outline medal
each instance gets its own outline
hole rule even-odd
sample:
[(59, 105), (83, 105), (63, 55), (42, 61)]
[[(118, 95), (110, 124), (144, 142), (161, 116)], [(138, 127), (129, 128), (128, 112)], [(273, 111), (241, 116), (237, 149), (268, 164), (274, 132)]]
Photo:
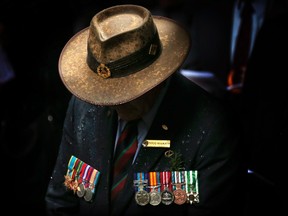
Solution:
[(156, 206), (160, 204), (161, 202), (161, 196), (160, 191), (159, 193), (156, 189), (155, 191), (155, 188), (151, 188), (153, 189), (149, 192), (150, 200), (150, 202), (149, 203), (154, 206)]
[(138, 205), (143, 206), (147, 205), (150, 201), (150, 197), (148, 192), (145, 190), (144, 189), (145, 185), (146, 187), (147, 181), (146, 182), (146, 183), (142, 181), (138, 181), (140, 182), (135, 182), (133, 183), (137, 186), (137, 190), (138, 190), (135, 194), (135, 200)]
[(143, 189), (144, 188), (140, 186), (139, 189), (140, 190), (136, 192), (135, 197), (136, 203), (141, 206), (145, 206), (146, 205), (150, 202), (150, 198), (148, 192)]
[(85, 190), (84, 185), (85, 184), (81, 183), (78, 185), (77, 192), (78, 197), (80, 197), (80, 198), (84, 196), (86, 191)]
[(194, 192), (193, 193), (193, 203), (199, 203), (200, 202), (199, 198), (199, 194)]
[(77, 170), (75, 169), (75, 165), (77, 168), (80, 162), (81, 161), (74, 157), (71, 157), (69, 161), (68, 168), (66, 175), (64, 176), (65, 178), (64, 184), (67, 188), (71, 190), (75, 193), (76, 193), (78, 185), (77, 176)]
[(149, 172), (149, 186), (150, 190), (149, 194), (150, 198), (150, 202), (149, 203), (154, 206), (156, 206), (160, 204), (161, 202), (160, 185), (160, 173), (158, 172)]
[(174, 203), (181, 205), (185, 203), (187, 199), (187, 196), (186, 191), (185, 191), (181, 188), (185, 185), (184, 180), (184, 175), (183, 171), (172, 171), (172, 180), (175, 188), (173, 192), (174, 198)]
[(166, 205), (168, 205), (172, 204), (174, 200), (174, 196), (172, 192), (167, 188), (165, 189), (161, 192), (161, 202)]
[(92, 201), (94, 195), (95, 183), (95, 179), (98, 173), (99, 175), (99, 172), (95, 169), (90, 166), (89, 169), (88, 180), (89, 178), (88, 185), (89, 185), (86, 189), (86, 191), (84, 195), (84, 199), (89, 202)]
[(193, 204), (194, 200), (194, 195), (192, 191), (188, 193), (187, 194), (187, 203), (192, 204)]
[(73, 190), (74, 194), (77, 192), (78, 185), (78, 181), (75, 179), (76, 180), (72, 181), (71, 186), (71, 190)]
[(92, 200), (93, 196), (93, 194), (91, 188), (86, 188), (84, 197), (85, 201), (89, 202), (90, 201)]
[(171, 172), (167, 171), (165, 171), (160, 173), (161, 189), (161, 201), (164, 205), (168, 205), (172, 204), (174, 200), (174, 196), (172, 192), (171, 176)]
[(71, 190), (75, 193), (77, 192), (77, 189), (79, 184), (78, 179), (79, 175), (78, 170), (81, 165), (82, 165), (81, 161), (77, 158), (73, 156), (71, 156), (70, 160), (69, 160), (67, 172), (65, 176), (65, 180), (64, 184), (67, 188)]
[(198, 178), (198, 171), (196, 170), (194, 171), (192, 171), (193, 186), (192, 190), (193, 190), (194, 199), (193, 202), (195, 203), (199, 203), (200, 201), (199, 197), (199, 193)]
[(148, 182), (146, 173), (140, 172), (134, 174), (134, 185), (136, 192), (134, 197), (137, 204), (141, 206), (145, 206), (146, 205), (150, 202), (150, 198), (149, 194), (145, 189), (146, 186)]
[(70, 187), (72, 186), (70, 186), (73, 180), (71, 176), (67, 173), (68, 174), (64, 176), (65, 178), (64, 184), (68, 189), (72, 189)]
[(77, 188), (77, 196), (81, 198), (82, 197), (85, 195), (85, 187), (83, 183), (83, 176), (85, 172), (85, 170), (87, 166), (87, 164), (86, 163), (82, 163), (81, 169), (80, 171), (80, 175), (78, 180), (79, 184)]
[(187, 183), (186, 186), (187, 199), (187, 203), (191, 204), (198, 203), (199, 203), (199, 198), (198, 185), (198, 181), (197, 176), (198, 172), (197, 171), (189, 170), (190, 171), (185, 171), (185, 182)]
[(192, 191), (188, 193), (187, 196), (187, 203), (193, 204), (194, 203), (199, 203), (199, 194), (196, 193)]
[(179, 204), (177, 205), (181, 205), (185, 203), (187, 198), (186, 192), (185, 191), (181, 189), (181, 184), (177, 184), (176, 186), (176, 190), (173, 191), (174, 197), (175, 197), (174, 199), (174, 203)]

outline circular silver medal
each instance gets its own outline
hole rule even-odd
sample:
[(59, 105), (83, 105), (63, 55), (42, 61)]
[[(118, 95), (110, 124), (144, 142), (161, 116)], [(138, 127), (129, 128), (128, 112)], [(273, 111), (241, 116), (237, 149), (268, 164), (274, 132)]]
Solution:
[(166, 205), (168, 205), (172, 204), (174, 200), (174, 196), (172, 192), (166, 189), (162, 191), (161, 194), (161, 202)]
[(93, 196), (93, 194), (91, 188), (86, 188), (86, 193), (85, 191), (84, 199), (87, 201), (91, 201)]
[(137, 191), (135, 195), (135, 199), (137, 204), (143, 206), (147, 205), (149, 203), (150, 199), (148, 192), (144, 190), (140, 190), (138, 191)]
[(77, 189), (77, 193), (78, 197), (83, 197), (85, 194), (85, 189), (83, 183), (82, 183), (78, 185)]
[(161, 194), (157, 191), (154, 190), (149, 193), (150, 198), (150, 202), (149, 203), (154, 206), (156, 206), (160, 204), (161, 202)]

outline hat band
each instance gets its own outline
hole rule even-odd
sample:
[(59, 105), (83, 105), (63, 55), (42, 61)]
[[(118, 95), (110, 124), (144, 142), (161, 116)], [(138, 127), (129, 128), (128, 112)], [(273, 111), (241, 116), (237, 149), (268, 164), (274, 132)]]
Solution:
[(94, 57), (91, 51), (89, 45), (87, 51), (87, 58), (86, 60), (89, 68), (100, 76), (104, 78), (112, 77), (120, 77), (125, 76), (138, 71), (146, 67), (154, 62), (160, 54), (162, 49), (159, 37), (157, 31), (156, 31), (150, 42), (149, 42), (143, 47), (139, 50), (131, 54), (120, 59), (106, 64), (98, 62)]

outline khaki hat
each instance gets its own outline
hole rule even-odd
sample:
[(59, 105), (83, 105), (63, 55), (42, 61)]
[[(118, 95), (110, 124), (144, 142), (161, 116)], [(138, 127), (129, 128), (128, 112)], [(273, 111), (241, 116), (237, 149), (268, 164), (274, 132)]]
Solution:
[(64, 84), (70, 92), (79, 98), (87, 102), (98, 105), (117, 105), (125, 103), (137, 98), (150, 90), (165, 80), (176, 71), (177, 71), (184, 61), (189, 51), (190, 45), (190, 38), (187, 31), (173, 20), (164, 17), (152, 16), (149, 10), (141, 6), (135, 5), (118, 5), (103, 10), (96, 14), (92, 19), (89, 26), (76, 34), (67, 42), (61, 53), (59, 60), (59, 68), (60, 76)]

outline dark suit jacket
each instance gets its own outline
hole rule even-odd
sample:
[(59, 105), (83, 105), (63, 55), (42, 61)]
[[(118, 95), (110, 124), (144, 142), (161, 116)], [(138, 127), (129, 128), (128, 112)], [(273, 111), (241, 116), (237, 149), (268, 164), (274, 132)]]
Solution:
[[(240, 188), (242, 179), (239, 175), (240, 165), (239, 150), (237, 146), (237, 131), (231, 123), (229, 112), (216, 100), (186, 78), (176, 73), (171, 80), (168, 91), (162, 103), (146, 138), (150, 139), (171, 140), (171, 149), (182, 154), (185, 168), (187, 170), (198, 170), (200, 203), (195, 205), (186, 204), (182, 205), (172, 204), (168, 206), (161, 204), (157, 206), (148, 205), (139, 207), (134, 200), (133, 172), (165, 171), (170, 169), (169, 159), (163, 155), (167, 149), (158, 148), (142, 148), (134, 164), (131, 168), (128, 178), (128, 183), (122, 193), (113, 212), (116, 215), (185, 215), (190, 214), (195, 216), (200, 215), (231, 215), (229, 211), (235, 198), (240, 196), (235, 191)], [(64, 126), (63, 137), (56, 164), (46, 196), (47, 207), (50, 213), (64, 212), (59, 215), (109, 215), (111, 208), (109, 203), (110, 179), (111, 162), (117, 123), (115, 114), (107, 107), (93, 105), (72, 97), (69, 106)], [(101, 172), (99, 181), (96, 190), (94, 202), (86, 202), (83, 198), (79, 198), (72, 192), (66, 190), (63, 184), (70, 156), (74, 155), (81, 160), (89, 164)], [(168, 130), (163, 130), (161, 125), (168, 125)]]

